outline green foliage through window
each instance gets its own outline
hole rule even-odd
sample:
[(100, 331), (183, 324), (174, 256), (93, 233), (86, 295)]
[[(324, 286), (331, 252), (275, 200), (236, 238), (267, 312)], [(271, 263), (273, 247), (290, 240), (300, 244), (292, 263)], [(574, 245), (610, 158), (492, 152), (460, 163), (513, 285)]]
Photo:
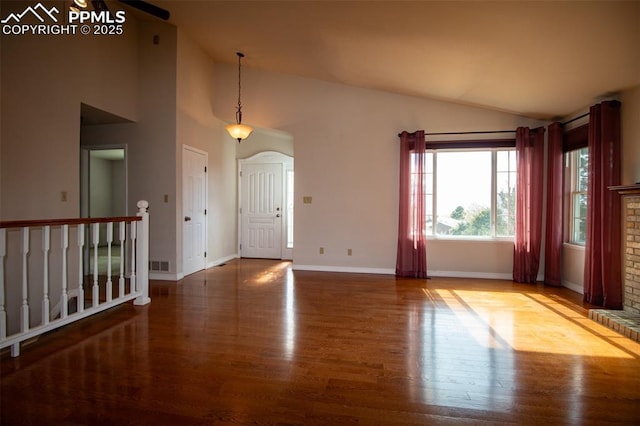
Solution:
[(459, 237), (512, 237), (515, 231), (516, 179), (516, 160), (515, 149), (500, 149), (431, 151), (426, 156), (427, 168), (425, 197), (427, 201), (426, 221), (428, 235), (434, 235)]
[(588, 169), (588, 160), (589, 162), (588, 148), (585, 147), (568, 153), (568, 162), (570, 177), (570, 205), (569, 210), (571, 213), (569, 240), (572, 244), (584, 245), (586, 237), (587, 203)]

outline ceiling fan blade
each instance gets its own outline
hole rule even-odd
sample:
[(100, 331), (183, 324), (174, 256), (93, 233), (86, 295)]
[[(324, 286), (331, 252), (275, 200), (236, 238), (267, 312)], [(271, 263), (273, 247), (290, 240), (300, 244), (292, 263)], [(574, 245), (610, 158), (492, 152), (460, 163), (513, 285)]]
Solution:
[(145, 1), (139, 0), (117, 0), (122, 3), (157, 17), (163, 20), (168, 20), (170, 17), (170, 12), (167, 10), (154, 5)]

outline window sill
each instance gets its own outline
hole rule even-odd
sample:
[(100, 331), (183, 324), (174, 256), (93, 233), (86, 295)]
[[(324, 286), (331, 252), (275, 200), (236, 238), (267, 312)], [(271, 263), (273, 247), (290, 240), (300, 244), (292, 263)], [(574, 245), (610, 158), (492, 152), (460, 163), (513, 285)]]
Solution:
[(514, 237), (480, 237), (462, 236), (458, 237), (452, 236), (449, 237), (445, 236), (428, 236), (427, 239), (429, 241), (439, 241), (456, 242), (460, 242), (495, 243), (505, 243), (514, 244)]
[(568, 242), (564, 242), (563, 244), (563, 248), (567, 248), (575, 250), (579, 250), (584, 251), (585, 249), (585, 245)]

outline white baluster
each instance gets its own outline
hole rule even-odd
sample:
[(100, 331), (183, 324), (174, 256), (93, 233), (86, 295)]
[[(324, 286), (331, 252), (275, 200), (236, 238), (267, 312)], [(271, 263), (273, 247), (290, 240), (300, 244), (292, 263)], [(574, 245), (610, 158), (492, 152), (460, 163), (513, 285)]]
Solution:
[(119, 225), (119, 230), (120, 252), (120, 264), (119, 287), (119, 297), (124, 297), (125, 285), (124, 271), (125, 257), (124, 255), (125, 251), (125, 240), (126, 234), (125, 232), (126, 228), (126, 224), (123, 220)]
[(92, 223), (92, 240), (94, 252), (93, 267), (93, 276), (92, 299), (93, 307), (97, 307), (99, 303), (99, 297), (98, 274), (98, 255), (99, 233), (99, 223)]
[(2, 228), (4, 229), (0, 229), (0, 340), (6, 337), (6, 321), (5, 298), (5, 278), (4, 263), (4, 259), (6, 255), (6, 229)]
[(131, 222), (130, 225), (131, 252), (131, 262), (130, 285), (130, 292), (137, 291), (136, 278), (136, 260), (137, 244), (136, 240), (137, 236), (137, 222)]
[(28, 268), (27, 259), (29, 251), (29, 227), (23, 227), (22, 230), (22, 296), (21, 319), (21, 331), (26, 333), (29, 329), (29, 316), (28, 293)]
[(106, 293), (106, 301), (109, 302), (112, 300), (112, 279), (111, 275), (112, 259), (112, 252), (113, 230), (113, 222), (108, 222), (106, 225), (106, 231), (107, 253), (107, 269)]
[(49, 316), (50, 314), (49, 285), (49, 261), (50, 239), (50, 226), (43, 226), (42, 233), (43, 266), (43, 290), (42, 313), (42, 322), (44, 326), (50, 322)]
[(135, 305), (144, 305), (151, 302), (149, 295), (149, 226), (148, 201), (142, 200), (137, 202), (138, 211), (137, 216), (142, 218), (140, 225), (138, 229), (138, 234), (136, 250), (137, 254), (138, 279), (136, 289), (143, 293), (133, 301)]
[(83, 285), (84, 281), (83, 270), (83, 251), (85, 235), (85, 228), (84, 224), (79, 224), (78, 227), (77, 243), (78, 247), (78, 254), (79, 258), (78, 267), (79, 278), (78, 285), (77, 308), (77, 312), (79, 313), (84, 311), (84, 290)]
[(68, 284), (67, 271), (68, 263), (67, 259), (68, 239), (68, 225), (66, 224), (61, 226), (61, 237), (62, 271), (62, 279), (61, 286), (62, 284), (61, 306), (61, 318), (66, 318), (68, 314)]

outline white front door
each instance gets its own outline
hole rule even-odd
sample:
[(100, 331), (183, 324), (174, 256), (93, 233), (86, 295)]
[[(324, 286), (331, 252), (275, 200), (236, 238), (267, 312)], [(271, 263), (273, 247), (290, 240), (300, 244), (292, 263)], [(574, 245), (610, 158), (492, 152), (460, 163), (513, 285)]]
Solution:
[(208, 158), (206, 154), (185, 146), (183, 150), (183, 271), (185, 276), (206, 268), (206, 170)]
[(271, 163), (267, 164), (242, 164), (241, 187), (242, 200), (241, 205), (241, 257), (282, 259), (282, 229), (283, 207), (282, 180), (283, 168), (282, 164)]

